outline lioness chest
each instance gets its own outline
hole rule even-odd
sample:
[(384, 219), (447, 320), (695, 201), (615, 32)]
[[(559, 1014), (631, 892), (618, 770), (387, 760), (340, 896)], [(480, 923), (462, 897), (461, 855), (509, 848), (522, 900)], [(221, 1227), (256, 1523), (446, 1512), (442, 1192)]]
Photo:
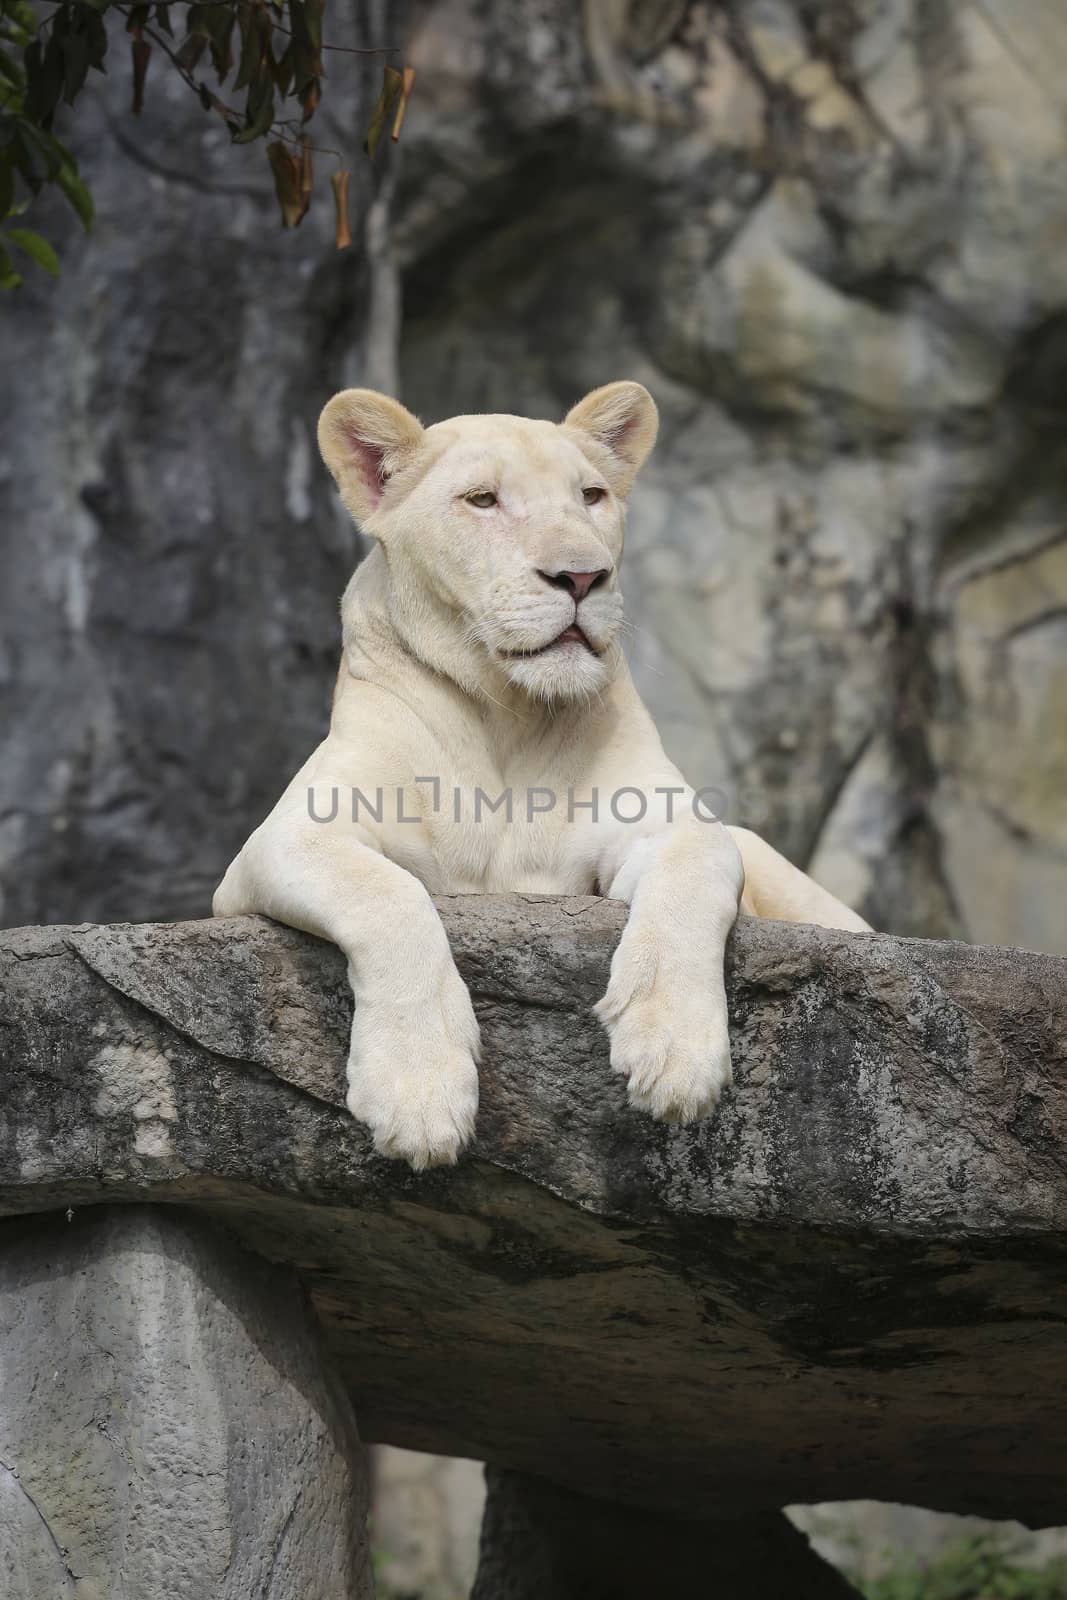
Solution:
[(606, 802), (593, 802), (598, 770), (597, 753), (615, 718), (609, 706), (594, 720), (581, 714), (531, 730), (505, 718), (496, 726), (488, 716), (473, 717), (450, 686), (420, 680), (400, 694), (387, 694), (368, 682), (348, 683), (337, 705), (320, 772), (349, 777), (361, 787), (359, 822), (370, 826), (382, 852), (437, 893), (508, 893), (585, 894), (597, 891), (596, 874)]
[(532, 786), (449, 781), (438, 786), (419, 784), (422, 806), (411, 805), (413, 786), (404, 786), (403, 795), (387, 797), (391, 814), (378, 832), (384, 852), (436, 893), (510, 893), (583, 894), (595, 892), (595, 839), (589, 826), (566, 825), (568, 796), (547, 784)]

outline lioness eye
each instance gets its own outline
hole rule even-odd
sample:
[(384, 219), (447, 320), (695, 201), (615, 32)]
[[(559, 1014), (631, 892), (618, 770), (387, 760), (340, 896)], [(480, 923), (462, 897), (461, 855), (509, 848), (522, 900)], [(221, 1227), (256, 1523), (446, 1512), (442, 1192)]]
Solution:
[(594, 505), (600, 502), (604, 497), (606, 492), (603, 487), (597, 486), (591, 486), (583, 489), (583, 499), (586, 505)]
[(483, 509), (488, 509), (498, 504), (497, 495), (490, 491), (477, 491), (469, 494), (465, 497), (470, 505)]

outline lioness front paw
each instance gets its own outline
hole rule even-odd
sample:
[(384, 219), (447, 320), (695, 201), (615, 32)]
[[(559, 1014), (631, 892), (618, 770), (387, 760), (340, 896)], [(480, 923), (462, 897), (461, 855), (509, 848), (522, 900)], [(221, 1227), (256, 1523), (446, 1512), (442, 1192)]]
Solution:
[(647, 960), (637, 952), (625, 950), (625, 937), (612, 963), (611, 981), (604, 997), (594, 1009), (610, 1035), (612, 1068), (627, 1079), (630, 1104), (662, 1120), (685, 1124), (707, 1116), (716, 1108), (722, 1090), (733, 1081), (725, 994), (713, 971), (697, 975), (689, 961), (676, 965), (646, 951)]
[(473, 1136), (478, 1103), (478, 1027), (466, 988), (454, 971), (436, 999), (409, 1010), (387, 1000), (357, 1000), (353, 1021), (346, 1102), (352, 1115), (371, 1129), (376, 1149), (386, 1157), (407, 1161), (415, 1170), (454, 1163)]

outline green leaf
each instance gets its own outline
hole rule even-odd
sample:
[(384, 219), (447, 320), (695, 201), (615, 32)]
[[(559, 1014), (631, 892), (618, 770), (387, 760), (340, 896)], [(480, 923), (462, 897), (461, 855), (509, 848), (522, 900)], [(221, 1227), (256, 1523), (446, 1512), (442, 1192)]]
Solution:
[(21, 89), (24, 83), (24, 76), (20, 66), (1, 50), (0, 52), (0, 76), (14, 87)]
[(26, 80), (26, 93), (27, 109), (31, 107), (42, 73), (43, 51), (41, 42), (39, 38), (35, 38), (24, 51), (23, 64)]
[(289, 19), (291, 35), (293, 39), (299, 47), (310, 46), (310, 41), (304, 4), (304, 0), (289, 0)]
[(10, 150), (0, 151), (0, 220), (10, 214), (14, 197), (14, 171), (12, 158)]
[(196, 3), (189, 6), (186, 19), (186, 35), (199, 34), (206, 38), (210, 38), (213, 24), (212, 17), (215, 7), (202, 3)]
[(86, 12), (84, 20), (84, 26), (89, 54), (90, 65), (101, 72), (106, 72), (105, 61), (108, 41), (106, 28), (102, 18), (94, 12)]
[(211, 35), (211, 59), (221, 86), (233, 65), (232, 44), (232, 33), (235, 19), (229, 11), (221, 7), (216, 12)]
[(325, 8), (325, 0), (305, 0), (305, 15), (308, 38), (316, 52), (322, 49), (322, 25)]
[(292, 75), (296, 94), (302, 99), (314, 89), (317, 96), (315, 80), (323, 75), (320, 46), (313, 37), (313, 26), (309, 24), (308, 5), (305, 0), (290, 0), (289, 16), (292, 37), (286, 53), (292, 55)]
[(295, 51), (291, 41), (280, 58), (274, 63), (273, 70), (274, 81), (279, 92), (283, 97), (287, 95), (293, 82)]
[(15, 270), (9, 254), (1, 239), (0, 242), (0, 289), (12, 289), (19, 286), (22, 281), (21, 277)]
[(27, 78), (25, 109), (26, 116), (45, 130), (49, 130), (64, 85), (64, 65), (61, 41), (65, 36), (56, 23), (42, 53), (40, 40), (36, 40), (25, 50), (24, 61)]
[(88, 72), (90, 56), (89, 40), (84, 33), (68, 33), (63, 36), (61, 44), (64, 70), (64, 98), (68, 104), (72, 104), (75, 97), (83, 85)]
[(266, 133), (270, 128), (274, 120), (274, 89), (270, 76), (264, 76), (250, 87), (245, 109), (246, 125), (234, 138), (233, 142), (237, 144), (248, 143)]
[(45, 181), (54, 176), (55, 170), (48, 136), (21, 116), (17, 121), (13, 151), (14, 163), (33, 194), (38, 193)]
[(201, 34), (220, 49), (226, 46), (237, 18), (237, 5), (232, 3), (201, 3), (190, 6), (187, 18), (187, 32)]
[(232, 87), (236, 91), (247, 87), (254, 79), (258, 71), (260, 55), (258, 41), (250, 25), (242, 21), (241, 28), (241, 51), (237, 74)]
[(91, 194), (79, 175), (76, 166), (70, 163), (61, 167), (56, 179), (57, 183), (81, 221), (87, 232), (94, 222), (95, 210)]
[(30, 41), (36, 32), (38, 20), (33, 7), (28, 0), (8, 0), (3, 9), (7, 12), (12, 27), (19, 36), (19, 42), (24, 46)]
[(58, 277), (60, 270), (60, 263), (55, 251), (51, 244), (39, 234), (31, 230), (19, 228), (8, 230), (6, 238), (54, 277)]
[(270, 20), (265, 11), (257, 9), (252, 11), (243, 10), (241, 16), (242, 48), (238, 71), (232, 87), (236, 90), (251, 86), (273, 72), (272, 31)]

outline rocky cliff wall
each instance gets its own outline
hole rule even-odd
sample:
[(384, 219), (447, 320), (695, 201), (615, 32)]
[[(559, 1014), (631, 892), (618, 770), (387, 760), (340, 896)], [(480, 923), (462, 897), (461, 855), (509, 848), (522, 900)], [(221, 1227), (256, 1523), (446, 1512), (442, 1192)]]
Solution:
[[(429, 417), (485, 406), (559, 415), (583, 389), (623, 373), (646, 381), (664, 411), (663, 441), (634, 500), (626, 568), (635, 670), (674, 754), (697, 782), (720, 785), (728, 814), (756, 825), (886, 929), (1066, 948), (1067, 576), (1063, 511), (1067, 353), (1067, 22), (1057, 0), (865, 0), (626, 4), (621, 0), (435, 0), (416, 11), (410, 52), (419, 72), (395, 193), (358, 156), (368, 80), (333, 68), (320, 134), (353, 154), (357, 246), (335, 257), (323, 206), (293, 235), (279, 232), (263, 152), (242, 153), (161, 73), (141, 122), (129, 118), (122, 74), (87, 90), (75, 131), (100, 212), (91, 240), (64, 239), (64, 277), (4, 298), (0, 326), (15, 382), (0, 397), (0, 672), (5, 738), (0, 787), (0, 873), (6, 922), (199, 914), (233, 849), (325, 726), (337, 645), (336, 598), (360, 549), (314, 453), (313, 424), (323, 398), (346, 381), (395, 386)], [(361, 42), (394, 42), (404, 18), (369, 3), (330, 22)]]
[(393, 230), (406, 307), (400, 362), (406, 397), (430, 416), (490, 408), (559, 416), (583, 389), (623, 374), (646, 382), (663, 409), (663, 439), (633, 498), (626, 581), (637, 675), (674, 755), (696, 782), (720, 785), (732, 819), (751, 823), (884, 928), (1067, 949), (1067, 548), (1063, 497), (1067, 484), (1067, 16), (1058, 0), (993, 0), (958, 6), (927, 0), (694, 0), (477, 3), (443, 0), (422, 9), (413, 47), (421, 102), (403, 162)]

